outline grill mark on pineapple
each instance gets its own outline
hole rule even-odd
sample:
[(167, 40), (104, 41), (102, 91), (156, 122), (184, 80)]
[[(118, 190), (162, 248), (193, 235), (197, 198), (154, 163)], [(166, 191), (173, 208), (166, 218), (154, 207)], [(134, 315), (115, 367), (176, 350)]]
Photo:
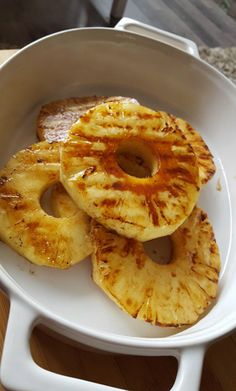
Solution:
[(179, 166), (180, 167), (175, 167), (167, 168), (167, 171), (170, 177), (178, 177), (191, 184), (195, 183), (196, 181), (196, 179), (195, 179), (190, 171), (184, 168)]
[(0, 190), (0, 206), (1, 204), (3, 208), (10, 213), (12, 213), (13, 209), (16, 213), (17, 210), (25, 209), (25, 203), (24, 203), (22, 195), (20, 193), (13, 191), (13, 190), (6, 187), (2, 193)]
[(182, 163), (186, 163), (191, 164), (193, 159), (192, 154), (192, 153), (188, 154), (184, 154), (178, 155), (178, 160)]
[(85, 191), (86, 189), (86, 184), (82, 182), (78, 182), (77, 181), (76, 186), (80, 191)]
[[(192, 277), (191, 275), (191, 280), (195, 283), (196, 287), (200, 289), (200, 290), (204, 292), (203, 294), (204, 296), (204, 298), (208, 304), (210, 301), (211, 300), (215, 298), (215, 296), (211, 296), (200, 284), (199, 280), (194, 278), (195, 275), (197, 275), (201, 277), (201, 281), (203, 276), (197, 272), (195, 271), (194, 270)], [(207, 279), (209, 280), (208, 277)]]
[[(210, 269), (213, 271), (218, 272), (219, 270), (219, 268), (213, 266), (206, 263), (201, 262), (198, 260), (202, 258), (200, 256), (196, 256), (197, 258), (197, 260), (194, 260), (192, 259), (193, 264), (197, 265), (201, 265)], [(216, 252), (216, 255), (218, 255), (218, 252)]]
[(116, 205), (120, 203), (120, 200), (113, 199), (109, 199), (107, 198), (103, 200), (100, 203), (101, 206), (110, 207), (116, 206)]
[(146, 259), (144, 255), (145, 254), (139, 253), (136, 256), (135, 263), (136, 261), (136, 265), (139, 270), (142, 270), (144, 268), (146, 261)]
[(4, 201), (10, 202), (12, 201), (16, 202), (23, 197), (22, 196), (20, 193), (16, 192), (15, 192), (12, 190), (7, 188), (2, 192), (0, 192), (0, 199)]
[(21, 218), (15, 222), (14, 225), (15, 226), (19, 225), (23, 225), (23, 229), (25, 224), (25, 219), (23, 218)]
[[(210, 277), (208, 273), (207, 268), (206, 269), (206, 270), (202, 272), (196, 269), (196, 267), (192, 266), (190, 270), (196, 274), (200, 275), (200, 276), (208, 279), (208, 280), (213, 282), (216, 283), (218, 282), (218, 274), (216, 270), (214, 270), (216, 274), (215, 278), (214, 276)], [(206, 266), (205, 264), (204, 266)]]
[(39, 227), (39, 222), (31, 221), (33, 222), (28, 222), (26, 226), (28, 227), (26, 228), (31, 230), (29, 231), (34, 231), (35, 229)]
[(161, 114), (159, 113), (152, 114), (150, 113), (137, 113), (136, 116), (140, 119), (145, 119), (145, 120), (149, 119), (153, 120), (154, 119), (159, 119), (161, 118)]
[(215, 240), (216, 239), (212, 239), (214, 240), (213, 244), (212, 242), (210, 246), (210, 251), (212, 255), (219, 253), (218, 252), (217, 246)]
[(115, 250), (116, 248), (115, 244), (114, 246), (110, 246), (104, 247), (102, 248), (101, 252), (107, 254), (105, 253), (109, 253)]
[(17, 202), (15, 206), (14, 205), (14, 210), (19, 211), (27, 210), (28, 208), (29, 203), (26, 201), (27, 202), (23, 201), (21, 202)]
[[(113, 214), (112, 215), (106, 214), (104, 212), (103, 216), (105, 219), (105, 220), (109, 219), (113, 220), (117, 220), (121, 222), (122, 223), (129, 224), (133, 226), (139, 227), (143, 229), (146, 227), (142, 225), (135, 222), (129, 221), (122, 217), (118, 215), (119, 216), (117, 216)], [(106, 209), (104, 210), (108, 210), (110, 209)]]
[(154, 324), (152, 323), (156, 321), (153, 320), (153, 315), (152, 310), (149, 306), (146, 311), (148, 311), (143, 315), (145, 316), (144, 320), (149, 323)]
[[(183, 141), (180, 135), (180, 139), (176, 139), (173, 134), (174, 133), (172, 128), (165, 128), (165, 135), (161, 137), (154, 133), (155, 134), (146, 134), (145, 130), (149, 127), (140, 125), (135, 126), (135, 128), (130, 125), (121, 125), (115, 124), (111, 125), (110, 123), (106, 124), (103, 121), (100, 126), (103, 128), (112, 128), (117, 129), (128, 130), (128, 132), (122, 133), (112, 133), (112, 131), (110, 135), (96, 135), (96, 128), (92, 129), (91, 127), (89, 130), (94, 133), (88, 134), (86, 133), (84, 128), (78, 124), (74, 125), (72, 129), (70, 134), (71, 142), (81, 142), (82, 145), (85, 141), (88, 143), (100, 142), (106, 144), (111, 143), (118, 143), (122, 141), (127, 140), (131, 138), (138, 138), (144, 142), (162, 143), (165, 145), (186, 146), (186, 152), (190, 152), (187, 147), (187, 145), (192, 149), (186, 142), (185, 140)], [(164, 132), (163, 129), (159, 129), (156, 125), (155, 130)], [(133, 130), (133, 132), (130, 131)]]
[(153, 201), (156, 205), (158, 209), (159, 213), (163, 220), (167, 222), (168, 225), (169, 221), (169, 220), (165, 214), (164, 211), (167, 205), (166, 202), (155, 199)]
[(183, 190), (178, 184), (174, 183), (175, 184), (168, 185), (167, 184), (166, 189), (171, 195), (172, 196), (176, 198), (180, 197), (180, 195), (186, 193), (186, 190)]
[(159, 225), (159, 219), (157, 211), (153, 203), (153, 200), (147, 196), (146, 197), (146, 203), (147, 203), (153, 224), (157, 226)]
[[(195, 320), (198, 316), (198, 312), (196, 310), (195, 305), (195, 301), (192, 297), (192, 291), (190, 287), (189, 286), (188, 282), (185, 284), (181, 282), (183, 281), (180, 281), (180, 285), (185, 291), (189, 297), (191, 302), (193, 305), (192, 312), (195, 313)], [(190, 319), (188, 323), (192, 323)], [(180, 325), (184, 323), (179, 323)]]
[(136, 251), (136, 248), (137, 244), (135, 240), (136, 239), (127, 238), (124, 242), (124, 246), (122, 248), (120, 252), (120, 255), (123, 257), (128, 257), (129, 254), (133, 255), (133, 257)]
[[(179, 191), (180, 187), (176, 182), (170, 184), (164, 183), (164, 179), (159, 182), (155, 182), (154, 184), (146, 181), (140, 181), (138, 184), (138, 181), (133, 182), (131, 181), (117, 181), (110, 185), (109, 184), (109, 188), (113, 188), (114, 190), (127, 191), (127, 190), (136, 193), (140, 195), (142, 194), (146, 196), (147, 194), (152, 195), (159, 192), (163, 192), (167, 190), (171, 193), (177, 197), (180, 194), (173, 188), (176, 187)], [(181, 192), (184, 192), (183, 188), (181, 188)], [(190, 180), (185, 182), (190, 183)], [(193, 181), (191, 181), (192, 185)]]
[[(207, 279), (208, 280), (214, 282), (212, 283), (216, 283), (218, 282), (218, 278), (210, 278), (208, 275), (204, 274), (203, 274), (199, 271), (194, 268), (194, 266), (192, 266), (191, 269), (192, 272), (196, 275), (200, 276), (202, 279), (202, 277), (206, 277)], [(218, 273), (217, 270), (216, 273)]]
[(140, 312), (142, 308), (145, 303), (145, 298), (141, 303), (141, 305), (134, 311), (136, 312), (131, 313), (131, 316), (134, 318), (138, 318), (139, 316), (139, 312)]
[(91, 166), (93, 167), (88, 167), (84, 172), (82, 176), (83, 180), (84, 179), (88, 176), (92, 174), (96, 171), (96, 166)]
[[(186, 188), (179, 184), (175, 182), (172, 185), (172, 192), (174, 187), (174, 193), (178, 195), (176, 196), (180, 196), (182, 193), (182, 195), (187, 193), (187, 192)], [(170, 193), (171, 191), (171, 186), (169, 189)]]
[(92, 119), (90, 114), (85, 114), (81, 116), (80, 119), (81, 122), (89, 123), (91, 120)]
[(112, 128), (124, 129), (128, 131), (131, 131), (132, 130), (132, 126), (127, 124), (125, 125), (124, 123), (124, 125), (109, 123), (102, 123), (102, 126), (107, 129)]
[(195, 134), (195, 131), (191, 125), (187, 122), (186, 123), (186, 127), (191, 134)]
[(119, 272), (120, 274), (120, 269), (116, 269), (111, 272), (109, 269), (109, 272), (103, 277), (108, 280), (109, 278), (109, 282), (111, 286), (111, 287), (115, 285), (117, 281), (118, 277)]

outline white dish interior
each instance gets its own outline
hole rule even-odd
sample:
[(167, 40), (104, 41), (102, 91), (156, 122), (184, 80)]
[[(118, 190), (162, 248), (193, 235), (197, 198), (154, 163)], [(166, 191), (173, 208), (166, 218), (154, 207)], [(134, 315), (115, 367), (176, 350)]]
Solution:
[(207, 212), (214, 229), (222, 260), (222, 267), (218, 297), (212, 309), (194, 326), (184, 329), (175, 329), (155, 327), (132, 318), (118, 308), (91, 280), (91, 265), (89, 259), (66, 271), (55, 270), (30, 264), (4, 244), (0, 242), (0, 260), (2, 269), (29, 295), (52, 313), (70, 322), (75, 327), (83, 327), (91, 331), (100, 331), (108, 336), (112, 334), (123, 336), (151, 338), (170, 336), (177, 333), (174, 338), (189, 334), (193, 335), (224, 320), (232, 311), (235, 294), (233, 275), (236, 271), (236, 264), (233, 258), (233, 234), (232, 219), (235, 214), (235, 185), (236, 181), (235, 160), (235, 121), (236, 103), (234, 86), (219, 73), (188, 55), (162, 44), (130, 34), (107, 30), (93, 29), (67, 32), (42, 41), (25, 50), (11, 61), (1, 70), (0, 86), (0, 162), (1, 168), (13, 153), (36, 141), (35, 128), (35, 120), (40, 107), (45, 102), (66, 97), (92, 95), (119, 95), (135, 97), (143, 105), (171, 112), (186, 119), (199, 131), (214, 154), (217, 171), (214, 177), (202, 190), (198, 204)]

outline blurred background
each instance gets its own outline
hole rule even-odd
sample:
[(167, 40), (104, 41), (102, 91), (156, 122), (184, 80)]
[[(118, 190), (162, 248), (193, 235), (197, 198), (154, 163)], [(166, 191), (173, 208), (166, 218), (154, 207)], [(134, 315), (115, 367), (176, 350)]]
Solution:
[(127, 16), (152, 25), (189, 38), (196, 42), (199, 46), (214, 47), (229, 47), (235, 45), (236, 39), (236, 0), (0, 0), (1, 11), (0, 16), (0, 42), (1, 48), (16, 48), (21, 47), (43, 36), (65, 29), (88, 26), (113, 26), (122, 15)]

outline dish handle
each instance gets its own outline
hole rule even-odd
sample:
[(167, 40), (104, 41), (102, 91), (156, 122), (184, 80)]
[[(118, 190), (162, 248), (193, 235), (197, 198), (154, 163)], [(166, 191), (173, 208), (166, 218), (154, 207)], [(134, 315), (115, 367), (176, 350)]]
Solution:
[(202, 368), (205, 352), (205, 345), (194, 346), (188, 347), (181, 349), (178, 356), (175, 357), (178, 359), (178, 370), (176, 379), (171, 391), (198, 391), (200, 388), (200, 384), (201, 378)]
[(75, 378), (68, 377), (51, 372), (40, 367), (33, 361), (30, 350), (29, 341), (33, 328), (39, 321), (40, 315), (31, 307), (25, 303), (18, 297), (11, 297), (10, 311), (2, 355), (0, 372), (1, 384), (8, 389), (15, 391), (40, 391), (44, 390), (51, 391), (101, 391), (119, 391), (119, 389), (108, 386), (87, 381)]
[(118, 22), (114, 28), (118, 30), (122, 30), (139, 34), (154, 39), (172, 46), (177, 48), (190, 54), (198, 58), (199, 58), (199, 53), (197, 45), (192, 41), (186, 38), (157, 28), (126, 17), (124, 17)]
[[(51, 391), (79, 391), (123, 391), (120, 389), (79, 379), (65, 376), (53, 373), (38, 366), (33, 360), (30, 349), (29, 342), (32, 331), (34, 327), (40, 321), (40, 314), (35, 311), (30, 305), (25, 303), (19, 296), (12, 296), (11, 300), (9, 317), (2, 355), (0, 372), (1, 384), (8, 389), (18, 391), (22, 390), (27, 391), (40, 391), (44, 390)], [(156, 355), (175, 355), (179, 362), (177, 377), (171, 391), (198, 391), (201, 377), (201, 372), (204, 355), (204, 346), (192, 346), (176, 351), (158, 350)]]

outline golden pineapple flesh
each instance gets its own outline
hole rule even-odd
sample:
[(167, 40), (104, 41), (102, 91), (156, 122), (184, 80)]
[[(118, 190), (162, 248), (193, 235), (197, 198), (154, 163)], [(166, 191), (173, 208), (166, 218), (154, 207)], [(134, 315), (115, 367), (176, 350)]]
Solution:
[(102, 290), (122, 309), (133, 317), (149, 322), (155, 325), (175, 327), (192, 324), (197, 321), (212, 301), (216, 297), (220, 267), (220, 258), (212, 227), (205, 213), (200, 208), (194, 208), (193, 212), (183, 224), (170, 237), (172, 244), (172, 256), (169, 264), (159, 264), (151, 260), (144, 251), (142, 243), (120, 236), (113, 232), (109, 231), (94, 220), (92, 224), (92, 238), (94, 249), (92, 257), (93, 269), (93, 279)]
[(186, 121), (180, 118), (170, 115), (170, 124), (172, 123), (176, 125), (184, 134), (187, 140), (191, 145), (196, 156), (199, 169), (199, 174), (201, 185), (206, 184), (212, 177), (215, 173), (216, 169), (211, 151), (210, 150), (198, 132)]
[[(170, 234), (176, 230), (190, 214), (197, 200), (199, 192), (199, 178), (197, 161), (194, 153), (181, 131), (168, 125), (163, 114), (135, 104), (129, 103), (114, 102), (100, 105), (90, 110), (73, 125), (65, 142), (61, 144), (61, 180), (65, 188), (79, 208), (108, 228), (113, 229), (122, 235), (144, 241)], [(131, 155), (131, 161), (138, 160), (134, 172), (130, 174), (124, 171), (123, 163), (127, 161), (127, 155)], [(149, 168), (149, 174), (145, 174), (145, 167)]]
[(81, 97), (69, 98), (61, 100), (50, 102), (41, 107), (37, 120), (37, 132), (38, 138), (42, 141), (46, 140), (50, 143), (56, 141), (58, 142), (66, 139), (68, 132), (72, 125), (74, 123), (78, 120), (81, 115), (91, 108), (102, 103), (107, 102), (118, 101), (137, 102), (135, 99), (126, 97), (114, 96), (110, 97), (100, 96), (90, 96), (86, 97)]
[(41, 142), (19, 152), (11, 158), (5, 167), (0, 172), (0, 235), (1, 239), (13, 248), (13, 249), (33, 263), (57, 268), (64, 269), (82, 260), (91, 253), (91, 243), (89, 237), (89, 233), (90, 227), (88, 218), (85, 214), (82, 220), (78, 214), (69, 217), (59, 218), (48, 215), (42, 208), (40, 204), (41, 197), (45, 190), (53, 184), (59, 181), (59, 170), (60, 166), (58, 144), (50, 144), (46, 142)]

